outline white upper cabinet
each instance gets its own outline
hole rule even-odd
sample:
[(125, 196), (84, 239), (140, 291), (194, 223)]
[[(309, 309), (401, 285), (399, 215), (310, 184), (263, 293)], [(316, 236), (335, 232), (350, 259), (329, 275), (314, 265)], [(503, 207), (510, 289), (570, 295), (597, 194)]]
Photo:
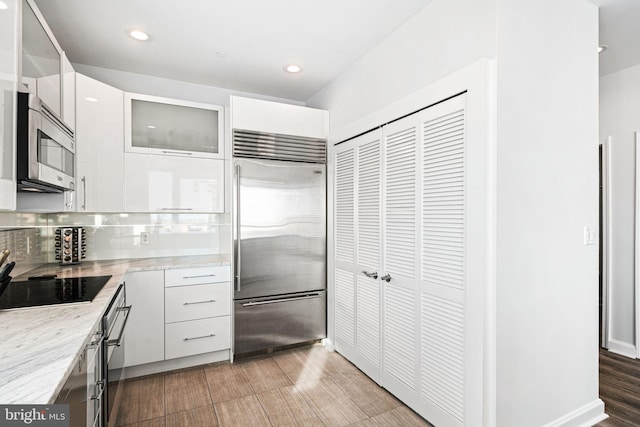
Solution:
[(76, 115), (75, 78), (75, 72), (71, 63), (65, 54), (63, 54), (62, 61), (63, 78), (62, 95), (62, 118), (65, 124), (73, 130), (75, 130)]
[(22, 7), (22, 82), (33, 93), (39, 97), (50, 111), (58, 117), (62, 119), (62, 80), (61, 76), (62, 68), (62, 51), (52, 33), (33, 0), (23, 0)]
[(232, 129), (247, 130), (278, 134), (299, 136), (326, 139), (329, 131), (329, 112), (324, 110), (261, 100), (232, 96), (231, 101)]
[(81, 212), (122, 212), (124, 208), (123, 190), (124, 186), (124, 155), (123, 132), (124, 123), (123, 108), (123, 95), (122, 91), (81, 74), (76, 74), (76, 95), (77, 117), (76, 129), (77, 175), (77, 210)]
[(224, 132), (223, 107), (214, 105), (129, 93), (125, 93), (125, 146), (127, 152), (175, 156), (210, 158), (224, 159)]
[(0, 150), (0, 210), (15, 210), (16, 204), (15, 158), (16, 148), (16, 131), (14, 118), (16, 89), (18, 80), (18, 53), (16, 48), (17, 44), (17, 19), (19, 7), (19, 0), (3, 0), (8, 9), (0, 11)]
[(125, 154), (125, 211), (130, 212), (224, 212), (224, 161), (215, 159), (189, 158), (130, 153)]

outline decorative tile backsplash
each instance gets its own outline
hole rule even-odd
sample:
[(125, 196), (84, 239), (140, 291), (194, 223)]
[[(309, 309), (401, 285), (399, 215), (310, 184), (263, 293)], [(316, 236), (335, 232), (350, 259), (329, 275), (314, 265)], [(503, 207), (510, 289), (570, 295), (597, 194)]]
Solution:
[(16, 275), (47, 262), (55, 262), (54, 241), (55, 228), (63, 226), (81, 226), (85, 228), (86, 238), (86, 260), (99, 260), (133, 258), (142, 258), (229, 253), (231, 249), (231, 220), (229, 214), (162, 214), (130, 213), (126, 214), (110, 213), (101, 214), (67, 213), (44, 214), (30, 213), (0, 213), (0, 250), (7, 248), (11, 250), (10, 260), (16, 260)]

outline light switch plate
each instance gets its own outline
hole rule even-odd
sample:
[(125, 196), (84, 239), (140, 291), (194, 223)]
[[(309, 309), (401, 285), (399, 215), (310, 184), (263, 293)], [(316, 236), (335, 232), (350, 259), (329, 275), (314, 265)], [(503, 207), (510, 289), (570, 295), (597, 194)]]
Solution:
[(596, 233), (595, 228), (587, 226), (584, 226), (584, 240), (583, 242), (585, 246), (588, 245), (594, 245), (596, 242)]

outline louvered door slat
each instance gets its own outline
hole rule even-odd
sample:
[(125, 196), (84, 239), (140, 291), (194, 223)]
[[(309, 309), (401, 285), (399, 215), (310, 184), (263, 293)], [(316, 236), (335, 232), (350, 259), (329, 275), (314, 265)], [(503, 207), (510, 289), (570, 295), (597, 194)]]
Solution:
[(353, 273), (338, 269), (335, 273), (335, 328), (336, 340), (352, 346), (355, 344), (355, 319), (354, 280)]
[(453, 303), (444, 299), (423, 294), (421, 300), (421, 343), (422, 353), (421, 374), (422, 380), (421, 393), (423, 397), (432, 401), (461, 422), (464, 418), (464, 320), (462, 304)]
[(358, 266), (364, 269), (378, 269), (380, 260), (380, 179), (380, 140), (376, 139), (358, 146), (357, 164), (358, 172), (357, 184), (358, 192), (358, 207), (357, 211), (358, 219), (357, 239), (358, 247), (357, 262)]
[[(380, 131), (373, 135), (360, 138), (362, 142), (358, 144), (357, 155), (357, 271), (378, 272), (380, 266), (381, 217), (380, 198), (381, 172)], [(360, 273), (357, 280), (357, 305), (356, 310), (357, 344), (357, 354), (368, 361), (379, 378), (381, 355), (381, 333), (380, 326), (381, 308), (380, 281), (372, 278), (367, 277)]]
[[(423, 193), (422, 197), (423, 219), (422, 233), (423, 237), (422, 279), (425, 283), (464, 289), (464, 260), (460, 257), (458, 264), (446, 264), (439, 268), (434, 268), (428, 257), (428, 253), (440, 253), (442, 246), (449, 250), (453, 248), (464, 250), (464, 228), (459, 225), (464, 223), (465, 192), (460, 183), (464, 183), (464, 110), (457, 110), (437, 118), (426, 121), (422, 124), (423, 140)], [(455, 139), (448, 139), (446, 153), (443, 154), (440, 136), (445, 132), (449, 135), (455, 135)], [(456, 178), (449, 181), (449, 188), (440, 178), (445, 170), (449, 178)], [(438, 215), (438, 222), (432, 222), (433, 215)]]
[(353, 262), (355, 249), (354, 244), (354, 211), (355, 157), (353, 148), (336, 154), (336, 174), (335, 197), (336, 208), (335, 227), (335, 248), (337, 260), (348, 262)]
[(384, 339), (384, 358), (385, 370), (388, 374), (392, 375), (410, 389), (415, 389), (416, 383), (414, 367), (417, 354), (417, 344), (416, 339), (417, 333), (415, 325), (415, 315), (416, 303), (413, 291), (390, 285), (385, 285), (384, 316), (385, 320)]
[(408, 121), (408, 127), (385, 136), (386, 155), (385, 160), (385, 236), (384, 265), (385, 271), (392, 275), (397, 274), (411, 278), (414, 276), (416, 257), (415, 253), (416, 235), (416, 205), (415, 201), (416, 183), (416, 131), (412, 121)]
[(465, 289), (465, 222), (466, 218), (465, 157), (465, 128), (463, 99), (456, 99), (440, 106), (437, 114), (426, 110), (422, 124), (422, 239), (421, 273), (423, 286), (420, 301), (421, 373), (421, 395), (459, 422), (464, 423), (465, 381), (465, 333), (463, 296)]
[(372, 364), (378, 368), (380, 361), (380, 295), (378, 281), (364, 276), (358, 276), (357, 285), (357, 303), (356, 312), (357, 316), (356, 320), (357, 328), (357, 352), (364, 357)]

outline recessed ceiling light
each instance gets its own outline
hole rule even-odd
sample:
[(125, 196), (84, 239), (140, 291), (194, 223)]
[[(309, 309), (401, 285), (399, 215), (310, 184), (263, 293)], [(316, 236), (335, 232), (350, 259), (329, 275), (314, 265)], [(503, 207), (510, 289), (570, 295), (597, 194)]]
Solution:
[(147, 125), (146, 127), (149, 129), (156, 129), (156, 126), (152, 125)]
[(100, 101), (96, 98), (92, 97), (86, 97), (85, 100), (89, 102), (98, 102)]
[(599, 45), (598, 48), (598, 53), (602, 53), (604, 51), (608, 49), (608, 45)]
[(299, 65), (293, 64), (289, 64), (291, 65), (286, 65), (284, 68), (284, 70), (288, 73), (294, 74), (299, 73), (303, 70), (302, 69)]
[(8, 5), (5, 2), (1, 1), (0, 2), (0, 10), (4, 10), (8, 9)]
[(148, 34), (140, 30), (130, 30), (128, 34), (133, 38), (140, 41), (148, 41), (150, 37), (149, 36)]

